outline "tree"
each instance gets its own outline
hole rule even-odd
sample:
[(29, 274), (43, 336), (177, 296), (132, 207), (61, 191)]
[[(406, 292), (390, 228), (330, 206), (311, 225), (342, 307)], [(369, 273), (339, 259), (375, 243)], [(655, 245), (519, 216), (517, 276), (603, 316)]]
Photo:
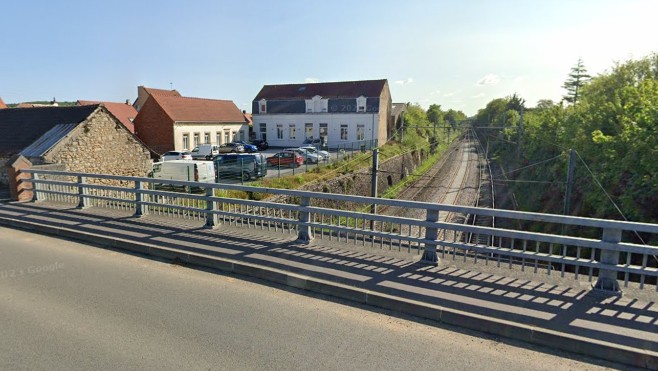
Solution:
[(520, 113), (521, 111), (525, 109), (525, 99), (522, 98), (515, 93), (512, 96), (507, 98), (508, 99), (507, 108), (509, 110), (513, 110)]
[(563, 96), (564, 100), (572, 104), (577, 104), (581, 97), (581, 89), (584, 85), (588, 83), (591, 78), (591, 76), (587, 74), (587, 71), (585, 67), (581, 58), (579, 58), (576, 66), (572, 67), (567, 79), (563, 85), (563, 88), (567, 89), (567, 94)]
[(441, 109), (440, 105), (435, 104), (431, 104), (428, 109), (427, 112), (427, 117), (430, 122), (434, 124), (439, 124), (443, 122), (443, 113)]

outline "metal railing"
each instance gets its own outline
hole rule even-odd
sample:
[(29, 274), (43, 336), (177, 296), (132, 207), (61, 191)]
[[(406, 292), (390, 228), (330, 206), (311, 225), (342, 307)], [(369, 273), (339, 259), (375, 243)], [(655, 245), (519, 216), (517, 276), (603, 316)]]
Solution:
[[(609, 291), (620, 291), (620, 281), (626, 288), (630, 282), (642, 289), (649, 285), (656, 291), (658, 246), (629, 243), (637, 232), (654, 239), (658, 233), (658, 225), (650, 224), (429, 203), (334, 194), (222, 184), (175, 181), (159, 179), (29, 169), (22, 171), (32, 175), (31, 181), (34, 201), (51, 200), (76, 205), (81, 208), (94, 207), (127, 210), (138, 216), (153, 214), (204, 221), (207, 228), (223, 224), (295, 234), (299, 240), (325, 239), (367, 247), (421, 253), (423, 262), (434, 265), (439, 259), (460, 258), (512, 267), (536, 273), (541, 271), (575, 279), (587, 278), (596, 288)], [(474, 225), (440, 222), (439, 213), (474, 214), (495, 217), (499, 227), (495, 228)], [(351, 210), (363, 210), (372, 205), (420, 209), (427, 217), (420, 219), (373, 214)], [(260, 201), (223, 197), (219, 195), (230, 190), (261, 194)], [(572, 234), (542, 233), (501, 225), (520, 226), (530, 223), (543, 230), (564, 231)], [(472, 233), (491, 236), (486, 244), (464, 241), (461, 237)], [(266, 195), (274, 196), (275, 201), (267, 200)], [(191, 188), (191, 193), (181, 192)]]

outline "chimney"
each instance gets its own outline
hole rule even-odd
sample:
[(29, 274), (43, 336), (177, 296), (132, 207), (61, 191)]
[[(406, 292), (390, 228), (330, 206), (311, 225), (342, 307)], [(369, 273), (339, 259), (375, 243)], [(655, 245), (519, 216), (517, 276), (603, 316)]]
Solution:
[(242, 113), (245, 114), (246, 114), (246, 110), (242, 110)]
[(126, 105), (130, 105), (130, 99), (126, 99), (125, 102)]

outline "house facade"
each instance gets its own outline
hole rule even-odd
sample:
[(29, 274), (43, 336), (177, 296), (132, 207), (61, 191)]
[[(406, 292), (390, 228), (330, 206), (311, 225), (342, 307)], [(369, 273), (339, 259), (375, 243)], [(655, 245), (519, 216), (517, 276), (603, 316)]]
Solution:
[(308, 139), (319, 139), (330, 148), (337, 148), (356, 143), (373, 143), (374, 139), (380, 144), (386, 143), (391, 109), (391, 96), (387, 80), (378, 80), (278, 85), (265, 85), (254, 99), (252, 103), (253, 125), (256, 139), (264, 139), (273, 147), (285, 147), (298, 146)]
[(58, 164), (60, 170), (126, 176), (146, 176), (152, 168), (151, 151), (133, 134), (103, 105), (89, 105), (85, 106), (18, 108), (9, 108), (0, 110), (0, 185), (5, 187), (11, 184), (12, 165), (17, 158), (23, 159), (22, 163), (31, 166)]
[(137, 110), (127, 101), (124, 103), (112, 102), (98, 101), (78, 100), (75, 105), (95, 105), (102, 104), (132, 133), (134, 133), (134, 126), (133, 122), (137, 114)]
[(154, 151), (161, 154), (173, 150), (181, 151), (190, 150), (201, 144), (215, 144), (219, 145), (231, 142), (235, 140), (249, 140), (249, 127), (247, 119), (234, 103), (228, 100), (217, 100), (155, 94), (151, 94), (144, 103), (134, 121), (136, 135)]

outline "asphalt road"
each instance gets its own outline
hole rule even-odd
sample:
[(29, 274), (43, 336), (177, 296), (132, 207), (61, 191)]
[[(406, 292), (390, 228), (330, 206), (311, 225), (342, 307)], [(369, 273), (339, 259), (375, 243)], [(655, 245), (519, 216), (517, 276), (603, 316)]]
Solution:
[(457, 332), (346, 305), (318, 296), (310, 296), (228, 276), (205, 272), (48, 237), (0, 228), (0, 369), (286, 369), (384, 369), (416, 370), (461, 369), (514, 370), (599, 369), (594, 365), (474, 336), (468, 332)]

